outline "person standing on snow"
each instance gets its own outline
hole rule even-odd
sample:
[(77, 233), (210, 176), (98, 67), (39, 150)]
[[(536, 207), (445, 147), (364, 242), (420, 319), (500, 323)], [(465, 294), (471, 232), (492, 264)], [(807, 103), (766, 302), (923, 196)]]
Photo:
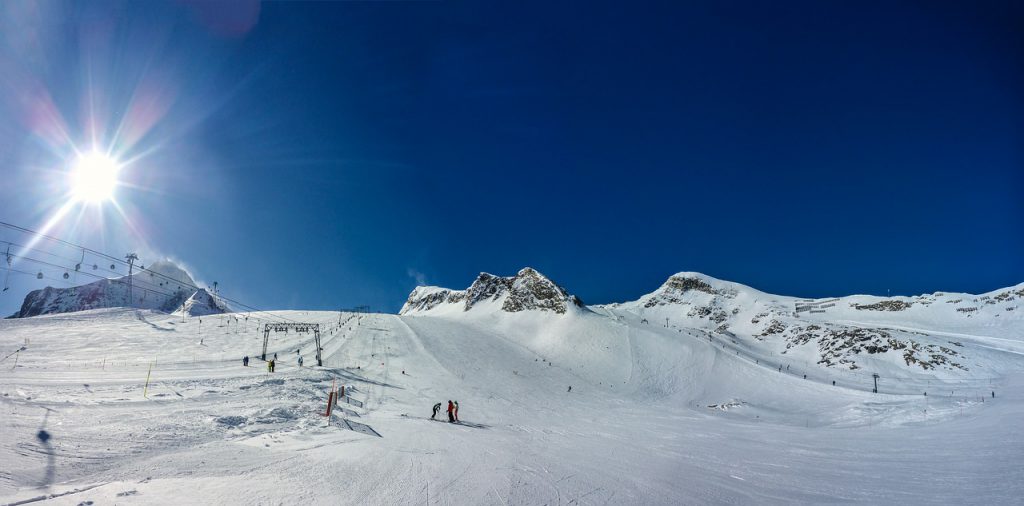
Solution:
[(244, 356), (246, 357), (243, 357), (243, 366), (247, 367), (248, 365), (249, 360), (248, 356)]
[(447, 412), (449, 420), (450, 423), (454, 423), (455, 419), (453, 413), (454, 407), (453, 403), (450, 399), (448, 402)]
[(459, 406), (457, 401), (454, 401), (454, 418), (456, 422), (459, 422), (458, 413)]
[(433, 406), (433, 410), (431, 418), (433, 420), (436, 416), (440, 409), (441, 409), (442, 403), (439, 402)]
[(303, 366), (303, 357), (300, 355), (298, 358), (297, 363), (298, 361), (298, 366), (301, 367)]
[(273, 372), (273, 360), (269, 360), (268, 362), (267, 360), (268, 373), (269, 373)]

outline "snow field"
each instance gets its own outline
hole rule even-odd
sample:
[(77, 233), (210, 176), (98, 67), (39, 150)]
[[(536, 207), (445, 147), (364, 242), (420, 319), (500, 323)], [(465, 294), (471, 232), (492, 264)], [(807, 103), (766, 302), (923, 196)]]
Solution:
[[(976, 335), (1003, 362), (993, 380), (998, 397), (981, 402), (981, 384), (920, 376), (920, 381), (971, 386), (970, 395), (873, 394), (861, 388), (835, 387), (821, 374), (805, 379), (756, 362), (773, 355), (755, 346), (744, 347), (700, 331), (642, 324), (634, 313), (612, 308), (618, 319), (589, 312), (559, 316), (539, 313), (420, 316), (368, 315), (290, 311), (274, 312), (282, 317), (323, 324), (324, 368), (314, 367), (312, 334), (271, 334), (270, 353), (278, 352), (278, 371), (270, 375), (260, 360), (242, 368), (241, 356), (257, 357), (263, 334), (246, 315), (195, 317), (116, 309), (0, 321), (0, 350), (26, 349), (0, 364), (0, 463), (0, 503), (129, 504), (811, 504), (847, 502), (878, 504), (1013, 504), (1024, 494), (1024, 438), (1017, 423), (1024, 414), (1023, 376), (1013, 369), (1011, 347)], [(343, 404), (330, 424), (322, 415), (331, 384), (344, 384), (363, 407)], [(432, 404), (458, 399), (463, 425), (428, 420)], [(341, 417), (372, 427), (381, 438), (338, 427)], [(305, 357), (306, 368), (295, 365), (296, 349)]]

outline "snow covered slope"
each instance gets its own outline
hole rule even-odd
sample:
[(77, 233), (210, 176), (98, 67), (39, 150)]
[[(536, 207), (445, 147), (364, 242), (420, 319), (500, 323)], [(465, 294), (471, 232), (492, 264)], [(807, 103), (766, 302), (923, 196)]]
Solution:
[(809, 374), (839, 375), (865, 383), (875, 373), (908, 380), (989, 378), (1018, 365), (1017, 356), (990, 349), (990, 339), (1011, 340), (1008, 346), (1016, 352), (1024, 352), (1020, 344), (1024, 323), (1024, 284), (982, 295), (940, 293), (913, 297), (852, 296), (812, 300), (773, 295), (739, 284), (692, 272), (676, 273), (655, 291), (633, 302), (585, 307), (579, 299), (531, 268), (525, 268), (513, 277), (505, 278), (482, 273), (469, 289), (459, 291), (436, 287), (418, 287), (410, 294), (401, 315), (455, 318), (469, 325), (521, 335), (528, 342), (541, 347), (543, 339), (574, 349), (600, 339), (594, 328), (641, 325), (655, 327), (724, 342), (740, 355), (755, 362), (790, 367), (796, 362)]
[(1024, 330), (1024, 284), (980, 295), (941, 293), (911, 297), (852, 296), (821, 299), (802, 299), (768, 294), (740, 284), (727, 282), (697, 273), (683, 272), (672, 276), (657, 290), (636, 301), (594, 308), (612, 315), (634, 315), (651, 324), (681, 330), (699, 330), (743, 348), (743, 353), (760, 358), (783, 357), (839, 372), (854, 373), (867, 371), (898, 377), (976, 378), (993, 376), (1018, 365), (1015, 356), (1000, 352), (993, 353), (988, 345), (993, 340), (1008, 341), (1015, 352), (1024, 352), (1019, 344)]
[[(290, 311), (194, 316), (128, 309), (105, 309), (0, 321), (0, 350), (14, 354), (0, 363), (0, 503), (46, 500), (48, 504), (630, 504), (1014, 504), (1023, 496), (1024, 340), (1015, 308), (1021, 287), (975, 296), (942, 294), (889, 300), (863, 296), (807, 301), (773, 295), (694, 273), (680, 273), (652, 294), (630, 303), (585, 307), (544, 277), (529, 272), (509, 278), (483, 276), (467, 290), (417, 289), (401, 315)], [(871, 337), (853, 342), (863, 349), (819, 364), (832, 333), (883, 331), (937, 364), (929, 368), (903, 360), (905, 349), (867, 351)], [(279, 356), (276, 373), (257, 360), (242, 368), (241, 356), (257, 357), (262, 351), (264, 322), (320, 323), (324, 366), (314, 368), (315, 343), (308, 332), (270, 333), (268, 353)], [(461, 424), (431, 421), (431, 406), (459, 401)], [(966, 369), (950, 367), (923, 353), (945, 340)], [(347, 396), (330, 418), (322, 415), (331, 385), (345, 385)], [(956, 311), (970, 303), (983, 306), (975, 311)], [(818, 336), (799, 344), (798, 334)], [(875, 372), (880, 392), (872, 393)]]
[[(169, 260), (162, 260), (153, 263), (147, 268), (140, 268), (130, 276), (124, 276), (113, 279), (101, 279), (85, 285), (66, 288), (48, 287), (30, 292), (26, 297), (21, 308), (13, 317), (26, 317), (112, 307), (134, 307), (142, 309), (155, 309), (163, 311), (171, 311), (179, 307), (195, 290), (195, 283), (189, 274)], [(129, 290), (129, 279), (133, 286)], [(133, 300), (129, 301), (129, 293)]]
[(226, 313), (232, 312), (230, 308), (224, 301), (210, 293), (206, 289), (200, 288), (187, 299), (174, 313), (185, 313), (192, 316), (202, 316)]

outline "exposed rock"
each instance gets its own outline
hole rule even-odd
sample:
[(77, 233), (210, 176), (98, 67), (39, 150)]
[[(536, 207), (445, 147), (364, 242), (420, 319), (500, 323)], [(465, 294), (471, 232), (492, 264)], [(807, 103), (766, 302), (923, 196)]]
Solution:
[(48, 287), (30, 292), (24, 299), (21, 309), (11, 317), (17, 318), (113, 307), (131, 307), (143, 309), (154, 309), (167, 312), (175, 310), (196, 290), (194, 281), (185, 271), (169, 261), (157, 261), (147, 269), (139, 268), (131, 277), (133, 287), (129, 290), (129, 276), (112, 279), (102, 279), (84, 285), (66, 288)]
[(459, 291), (433, 287), (417, 287), (410, 295), (400, 314), (415, 312), (429, 311), (443, 304), (460, 304), (462, 311), (468, 311), (484, 302), (501, 302), (501, 310), (507, 312), (517, 312), (531, 310), (550, 311), (560, 314), (566, 313), (570, 307), (583, 307), (582, 301), (532, 268), (524, 268), (513, 277), (502, 277), (482, 272), (468, 289)]
[(911, 307), (913, 303), (897, 300), (886, 300), (871, 304), (864, 305), (860, 304), (853, 304), (853, 308), (860, 310), (887, 311), (901, 311)]
[[(661, 288), (656, 295), (652, 296), (643, 306), (647, 308), (656, 306), (683, 302), (681, 296), (692, 290), (714, 295), (720, 294), (716, 289), (706, 282), (697, 278), (685, 276), (673, 275)], [(726, 296), (734, 297), (736, 293), (731, 291)]]
[(442, 304), (454, 304), (462, 302), (466, 296), (465, 291), (458, 291), (433, 287), (418, 287), (411, 292), (400, 314), (417, 311), (427, 311), (436, 307)]
[(226, 303), (204, 289), (200, 288), (187, 299), (175, 312), (184, 312), (192, 316), (202, 316), (214, 314), (223, 314), (231, 311)]

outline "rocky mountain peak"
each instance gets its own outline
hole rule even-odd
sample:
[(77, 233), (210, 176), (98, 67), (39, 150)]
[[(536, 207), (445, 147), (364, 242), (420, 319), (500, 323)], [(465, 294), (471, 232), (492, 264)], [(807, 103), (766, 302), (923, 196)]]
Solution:
[(417, 287), (411, 294), (400, 314), (432, 310), (443, 305), (458, 305), (462, 311), (468, 311), (483, 304), (500, 304), (500, 310), (511, 313), (530, 310), (549, 311), (560, 314), (565, 313), (574, 307), (583, 307), (582, 301), (534, 269), (528, 267), (520, 270), (515, 276), (503, 277), (484, 272), (479, 274), (475, 281), (465, 290), (459, 291), (436, 287)]
[(193, 279), (185, 270), (169, 260), (159, 260), (144, 268), (140, 264), (131, 275), (110, 279), (100, 279), (91, 283), (70, 287), (48, 287), (30, 292), (25, 298), (21, 308), (13, 317), (26, 317), (112, 307), (128, 307), (172, 311), (179, 307), (196, 291)]
[(647, 308), (687, 302), (695, 297), (704, 298), (714, 298), (719, 297), (732, 298), (736, 296), (737, 292), (736, 288), (728, 285), (733, 285), (702, 274), (693, 272), (682, 272), (673, 275), (656, 291), (644, 297), (643, 306)]
[(187, 299), (175, 312), (179, 313), (184, 312), (192, 316), (201, 316), (226, 313), (231, 311), (226, 303), (203, 288), (200, 288)]

